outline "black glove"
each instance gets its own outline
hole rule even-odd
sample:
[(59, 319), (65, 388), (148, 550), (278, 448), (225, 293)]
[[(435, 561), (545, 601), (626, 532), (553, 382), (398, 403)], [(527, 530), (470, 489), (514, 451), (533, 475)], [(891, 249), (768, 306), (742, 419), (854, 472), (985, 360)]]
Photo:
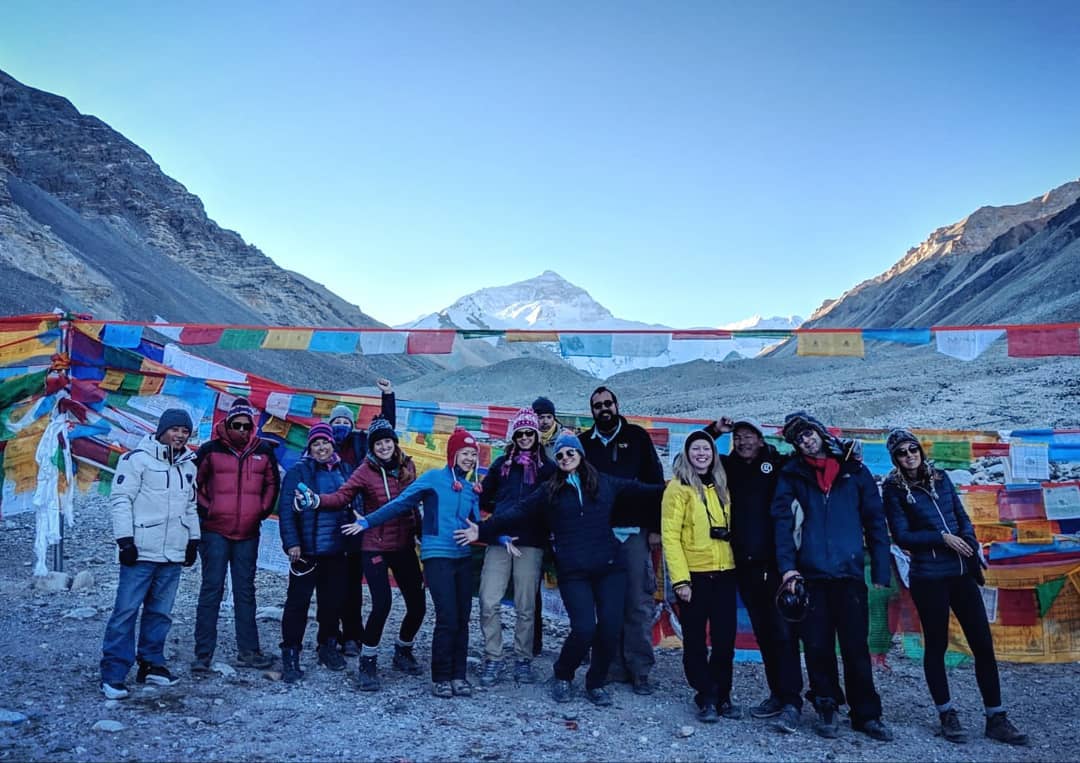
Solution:
[(188, 541), (185, 552), (185, 558), (183, 564), (186, 567), (190, 567), (194, 565), (197, 559), (199, 540), (193, 539)]
[(119, 548), (119, 559), (120, 563), (126, 566), (134, 566), (138, 560), (138, 550), (134, 542), (134, 538), (131, 536), (117, 539), (117, 543)]

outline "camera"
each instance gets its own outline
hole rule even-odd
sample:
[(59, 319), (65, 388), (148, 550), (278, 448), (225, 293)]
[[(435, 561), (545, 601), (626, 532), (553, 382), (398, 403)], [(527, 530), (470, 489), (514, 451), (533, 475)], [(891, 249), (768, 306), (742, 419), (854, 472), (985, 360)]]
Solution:
[(709, 531), (711, 540), (712, 539), (730, 542), (732, 538), (732, 532), (728, 527), (720, 526), (710, 526)]

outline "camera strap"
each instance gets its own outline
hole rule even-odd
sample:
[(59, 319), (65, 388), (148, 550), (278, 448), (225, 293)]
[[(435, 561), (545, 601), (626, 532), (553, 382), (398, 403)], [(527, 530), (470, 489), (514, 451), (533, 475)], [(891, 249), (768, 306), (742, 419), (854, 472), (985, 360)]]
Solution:
[[(721, 527), (730, 528), (726, 506), (717, 493), (717, 499), (720, 506), (723, 517), (724, 523), (723, 525), (716, 525), (709, 509), (707, 497), (703, 501), (710, 528), (715, 527)], [(716, 494), (715, 485), (705, 485), (706, 490), (711, 490)]]

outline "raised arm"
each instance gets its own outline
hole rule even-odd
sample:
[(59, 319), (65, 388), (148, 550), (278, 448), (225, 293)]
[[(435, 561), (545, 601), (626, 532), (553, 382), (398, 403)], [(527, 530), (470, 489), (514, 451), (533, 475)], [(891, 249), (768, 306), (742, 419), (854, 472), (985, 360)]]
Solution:
[(655, 484), (619, 478), (601, 474), (600, 479), (608, 479), (613, 485), (616, 498), (612, 511), (611, 523), (613, 527), (630, 527), (634, 526), (659, 529), (659, 507), (665, 488), (662, 478), (659, 484)]

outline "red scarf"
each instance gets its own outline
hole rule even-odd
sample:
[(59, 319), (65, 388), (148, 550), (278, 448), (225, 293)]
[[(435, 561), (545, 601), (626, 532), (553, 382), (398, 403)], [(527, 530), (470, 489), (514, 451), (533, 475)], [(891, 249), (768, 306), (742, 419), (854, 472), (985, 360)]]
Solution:
[(830, 491), (832, 485), (840, 471), (840, 463), (836, 459), (828, 457), (822, 458), (816, 458), (804, 456), (805, 460), (813, 467), (819, 488), (826, 494)]

